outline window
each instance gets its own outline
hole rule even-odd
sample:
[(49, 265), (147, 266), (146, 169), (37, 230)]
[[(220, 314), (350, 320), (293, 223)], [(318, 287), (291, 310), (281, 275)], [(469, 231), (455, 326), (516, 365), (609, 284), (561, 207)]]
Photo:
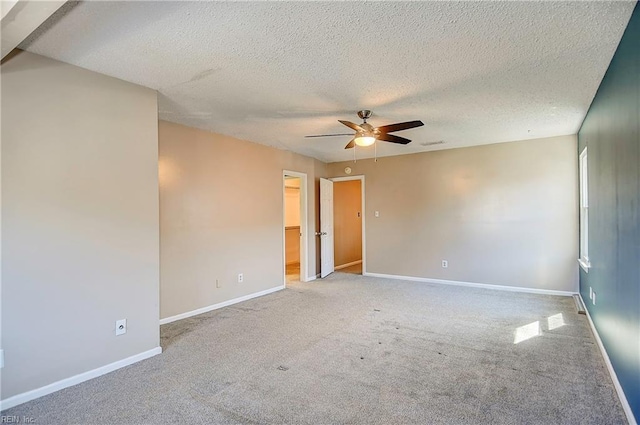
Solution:
[(587, 150), (586, 146), (579, 157), (579, 193), (580, 209), (579, 213), (580, 217), (580, 257), (579, 262), (582, 267), (587, 273), (590, 267), (588, 248), (588, 191)]

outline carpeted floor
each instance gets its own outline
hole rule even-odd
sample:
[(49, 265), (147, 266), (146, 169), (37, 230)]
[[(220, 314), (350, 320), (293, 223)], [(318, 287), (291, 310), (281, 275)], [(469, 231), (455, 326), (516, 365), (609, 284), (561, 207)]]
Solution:
[(164, 354), (3, 412), (34, 418), (37, 424), (200, 424), (254, 423), (337, 424), (621, 424), (627, 422), (585, 316), (576, 314), (572, 298), (548, 296), (370, 278), (351, 274), (336, 273), (323, 280), (299, 284), (282, 291), (161, 327)]

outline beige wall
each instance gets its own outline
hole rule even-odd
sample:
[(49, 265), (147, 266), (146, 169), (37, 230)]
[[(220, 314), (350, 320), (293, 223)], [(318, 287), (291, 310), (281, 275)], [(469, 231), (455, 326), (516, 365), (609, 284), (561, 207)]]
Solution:
[(300, 187), (285, 187), (285, 226), (289, 227), (296, 226), (300, 227)]
[(285, 230), (285, 261), (286, 265), (299, 264), (300, 262), (300, 250), (301, 232), (300, 227), (286, 227)]
[[(176, 124), (160, 121), (159, 128), (160, 167), (161, 296), (161, 317), (166, 318), (225, 301), (283, 285), (284, 281), (283, 234), (283, 170), (307, 173), (308, 207), (309, 274), (315, 276), (319, 267), (317, 238), (314, 233), (318, 227), (318, 178), (326, 176), (326, 164), (308, 157)], [(237, 283), (238, 273), (244, 273), (244, 283)], [(215, 287), (217, 278), (221, 288)]]
[(284, 193), (285, 199), (285, 265), (298, 264), (300, 261), (300, 232), (301, 216), (300, 218), (301, 207), (300, 178), (286, 178), (285, 183)]
[[(159, 346), (159, 245), (157, 157), (157, 103), (154, 91), (29, 53), (20, 53), (2, 64), (2, 280), (2, 347), (5, 351), (5, 366), (2, 370), (2, 399), (7, 398), (155, 348)], [(115, 337), (115, 320), (128, 320), (128, 333)]]
[(362, 260), (362, 232), (361, 205), (361, 180), (351, 180), (334, 182), (333, 192), (334, 196), (334, 260), (336, 267), (358, 261)]
[(301, 179), (298, 177), (285, 176), (285, 187), (290, 188), (300, 188), (300, 184)]
[[(343, 176), (345, 166), (351, 166), (354, 175), (366, 175), (366, 238), (367, 272), (553, 290), (577, 291), (577, 168), (575, 135), (551, 138), (438, 151), (420, 154), (380, 158), (377, 163), (367, 160), (329, 164), (329, 172), (332, 177)], [(441, 268), (442, 259), (449, 260), (449, 269)], [(373, 216), (376, 209), (381, 215), (377, 218)]]
[[(2, 134), (0, 134), (0, 351), (0, 355), (3, 360), (4, 354), (2, 342), (2, 301), (2, 256), (2, 189), (1, 191), (2, 183), (2, 174), (1, 170), (2, 158)], [(2, 393), (2, 372), (0, 368), (0, 400), (3, 400)], [(2, 87), (1, 80), (2, 76), (0, 74), (0, 99), (2, 99)], [(2, 103), (0, 100), (0, 117), (2, 117)], [(2, 125), (0, 121), (0, 133)], [(1, 64), (0, 67), (1, 70)]]

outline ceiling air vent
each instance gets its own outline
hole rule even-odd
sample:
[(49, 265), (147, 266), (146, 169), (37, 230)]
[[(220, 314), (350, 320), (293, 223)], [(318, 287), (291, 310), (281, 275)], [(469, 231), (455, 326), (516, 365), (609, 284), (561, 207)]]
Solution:
[(444, 144), (445, 142), (441, 140), (440, 141), (432, 142), (425, 142), (419, 143), (423, 146), (431, 146), (435, 145)]

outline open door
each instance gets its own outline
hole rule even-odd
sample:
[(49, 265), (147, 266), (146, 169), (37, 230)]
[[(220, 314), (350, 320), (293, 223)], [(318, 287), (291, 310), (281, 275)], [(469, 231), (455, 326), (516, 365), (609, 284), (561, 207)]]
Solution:
[(323, 278), (334, 272), (334, 240), (333, 217), (333, 182), (327, 179), (321, 178), (320, 181), (320, 230), (319, 234), (321, 247), (321, 277)]
[(363, 274), (364, 247), (363, 241), (364, 233), (364, 223), (363, 210), (364, 198), (363, 194), (364, 176), (348, 176), (350, 177), (332, 178), (333, 184), (334, 226), (334, 269), (344, 273)]

